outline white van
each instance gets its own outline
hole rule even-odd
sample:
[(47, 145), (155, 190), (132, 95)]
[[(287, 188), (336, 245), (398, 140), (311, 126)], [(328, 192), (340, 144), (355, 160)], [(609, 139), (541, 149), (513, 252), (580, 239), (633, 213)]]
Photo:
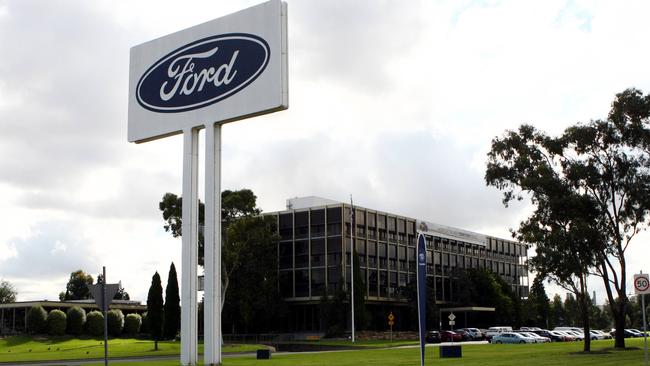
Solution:
[(490, 340), (492, 337), (501, 333), (508, 332), (512, 332), (512, 327), (508, 326), (497, 326), (493, 327), (490, 327), (487, 331), (485, 335), (486, 339)]

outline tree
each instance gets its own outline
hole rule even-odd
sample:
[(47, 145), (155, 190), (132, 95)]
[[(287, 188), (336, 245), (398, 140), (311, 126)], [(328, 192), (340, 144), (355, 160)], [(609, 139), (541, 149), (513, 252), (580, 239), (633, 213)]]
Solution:
[(550, 308), (550, 324), (549, 328), (554, 328), (554, 327), (567, 325), (565, 322), (565, 314), (563, 304), (561, 297), (557, 294), (555, 294), (552, 302)]
[[(261, 211), (256, 205), (256, 197), (250, 189), (242, 189), (237, 191), (224, 190), (221, 197), (222, 203), (222, 309), (224, 314), (228, 314), (240, 320), (244, 326), (254, 325), (263, 327), (270, 324), (268, 321), (255, 321), (253, 315), (262, 316), (272, 316), (276, 321), (284, 309), (277, 290), (277, 258), (267, 254), (276, 252), (276, 230), (272, 219), (259, 216)], [(165, 223), (164, 228), (175, 237), (182, 236), (182, 198), (167, 192), (159, 204)], [(203, 265), (203, 233), (199, 230), (199, 264)], [(230, 288), (236, 292), (230, 309), (225, 308), (227, 298), (226, 295)], [(199, 201), (199, 228), (204, 226), (204, 205)], [(256, 291), (264, 296), (253, 297)], [(264, 311), (255, 311), (255, 309), (264, 309)], [(238, 286), (230, 286), (236, 282)]]
[[(521, 224), (517, 234), (526, 237), (528, 229), (535, 228), (546, 232), (541, 241), (528, 241), (532, 244), (553, 247), (545, 238), (567, 236), (559, 240), (561, 252), (563, 243), (569, 238), (576, 239), (580, 250), (575, 251), (582, 267), (602, 278), (617, 329), (624, 329), (626, 309), (629, 303), (626, 293), (627, 271), (625, 253), (637, 233), (647, 228), (650, 206), (650, 97), (635, 89), (629, 89), (617, 94), (606, 120), (594, 120), (587, 123), (570, 126), (558, 137), (551, 137), (531, 126), (522, 125), (517, 132), (507, 131), (503, 139), (493, 139), (485, 181), (503, 191), (504, 204), (527, 197), (535, 208), (528, 225)], [(625, 348), (623, 332), (616, 332), (615, 348)], [(574, 269), (573, 276), (579, 285), (583, 281)], [(579, 302), (585, 304), (583, 295)]]
[[(60, 300), (64, 301), (71, 300), (80, 300), (91, 299), (91, 295), (89, 290), (87, 286), (92, 285), (94, 281), (92, 276), (86, 273), (81, 269), (71, 273), (69, 280), (66, 286), (66, 291), (59, 295)], [(63, 296), (61, 299), (61, 294)]]
[(38, 305), (33, 305), (28, 311), (26, 315), (26, 326), (28, 331), (33, 334), (39, 334), (46, 330), (47, 324), (47, 313), (42, 306)]
[(171, 263), (169, 272), (167, 285), (165, 291), (164, 315), (163, 328), (163, 337), (167, 339), (174, 339), (180, 327), (180, 298), (177, 274), (174, 263)]
[(140, 332), (142, 324), (142, 318), (139, 314), (135, 313), (131, 313), (126, 315), (124, 325), (124, 330), (123, 328), (124, 333), (131, 336), (135, 336)]
[(0, 303), (12, 303), (16, 301), (17, 291), (13, 285), (9, 282), (4, 280), (0, 280)]
[(93, 336), (99, 337), (104, 335), (104, 316), (102, 312), (94, 310), (88, 313), (86, 319), (86, 328), (88, 333)]
[(78, 335), (82, 334), (84, 326), (86, 322), (86, 313), (84, 309), (77, 306), (73, 306), (67, 310), (66, 314), (67, 320), (67, 334)]
[(67, 325), (67, 319), (66, 315), (63, 311), (56, 309), (50, 311), (47, 318), (47, 330), (49, 335), (59, 336), (64, 335)]
[(121, 310), (117, 309), (112, 309), (107, 312), (107, 320), (108, 332), (111, 336), (118, 337), (121, 335), (124, 327), (125, 318)]
[(359, 258), (356, 248), (353, 248), (353, 255), (354, 285), (355, 289), (354, 298), (355, 322), (355, 330), (364, 330), (367, 326), (370, 320), (370, 315), (365, 305), (366, 289), (365, 281), (361, 274)]
[(155, 350), (158, 350), (158, 342), (161, 338), (162, 334), (163, 310), (163, 304), (161, 280), (159, 275), (156, 271), (153, 276), (147, 299), (147, 316), (149, 331), (151, 336), (154, 340), (155, 346)]
[(543, 282), (544, 281), (543, 277), (537, 274), (533, 281), (528, 299), (531, 304), (533, 313), (535, 326), (547, 329), (549, 328), (550, 304), (548, 296), (547, 296)]
[(579, 323), (580, 317), (580, 311), (578, 302), (572, 293), (567, 293), (565, 298), (564, 305), (565, 317), (565, 321), (568, 326), (575, 326)]

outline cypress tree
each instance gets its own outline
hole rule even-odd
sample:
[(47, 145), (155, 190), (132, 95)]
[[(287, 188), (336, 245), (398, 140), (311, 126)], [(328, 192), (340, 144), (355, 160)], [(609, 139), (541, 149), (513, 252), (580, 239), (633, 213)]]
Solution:
[(165, 339), (174, 339), (180, 327), (180, 300), (179, 289), (176, 270), (173, 262), (172, 262), (169, 270), (168, 281), (165, 292), (164, 316), (163, 329), (163, 335)]
[(163, 311), (163, 305), (162, 288), (160, 276), (156, 271), (152, 278), (151, 286), (148, 293), (147, 304), (147, 310), (150, 334), (155, 343), (155, 350), (158, 350), (158, 342), (161, 338), (162, 333)]

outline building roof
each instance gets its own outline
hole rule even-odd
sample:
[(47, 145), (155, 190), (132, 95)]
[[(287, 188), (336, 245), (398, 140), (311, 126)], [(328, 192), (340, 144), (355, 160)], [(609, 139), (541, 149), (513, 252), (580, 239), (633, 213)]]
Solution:
[[(45, 308), (69, 308), (75, 306), (87, 309), (100, 309), (93, 300), (84, 300), (62, 301), (37, 300), (35, 301), (26, 301), (0, 304), (0, 309), (27, 308), (34, 306), (41, 306)], [(133, 310), (146, 310), (146, 305), (142, 305), (140, 301), (124, 300), (113, 300), (108, 309)]]

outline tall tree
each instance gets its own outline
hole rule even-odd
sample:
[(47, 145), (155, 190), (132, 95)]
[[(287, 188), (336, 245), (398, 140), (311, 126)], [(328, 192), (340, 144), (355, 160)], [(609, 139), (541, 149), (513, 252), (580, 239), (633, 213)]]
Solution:
[(165, 291), (164, 315), (163, 328), (163, 337), (166, 339), (174, 339), (180, 327), (180, 298), (177, 274), (173, 261), (170, 266), (167, 285)]
[(530, 291), (529, 298), (533, 310), (533, 314), (535, 318), (535, 326), (545, 328), (549, 328), (550, 302), (545, 290), (544, 283), (544, 278), (539, 274), (537, 274), (533, 281)]
[(364, 330), (370, 320), (370, 315), (365, 304), (366, 289), (365, 280), (361, 274), (359, 258), (356, 248), (353, 248), (353, 255), (354, 286), (355, 290), (354, 295), (355, 327), (355, 330)]
[[(225, 190), (222, 194), (222, 298), (222, 310), (227, 299), (226, 295), (233, 281), (241, 281), (250, 283), (249, 279), (253, 278), (258, 279), (262, 278), (266, 280), (250, 285), (257, 286), (264, 286), (263, 290), (268, 292), (268, 305), (278, 305), (278, 312), (281, 307), (276, 301), (276, 296), (272, 287), (277, 285), (277, 281), (272, 281), (277, 275), (277, 256), (269, 256), (268, 253), (275, 253), (276, 238), (274, 224), (270, 218), (259, 217), (261, 211), (256, 205), (256, 197), (250, 189), (242, 189), (235, 191)], [(164, 228), (175, 237), (182, 236), (182, 198), (167, 192), (159, 204), (159, 208), (162, 212), (165, 223)], [(251, 303), (247, 298), (252, 294), (248, 292), (238, 293), (237, 302), (243, 295), (244, 306), (236, 310), (243, 319), (251, 319), (252, 309), (248, 307)], [(199, 231), (199, 264), (203, 265), (203, 234)], [(199, 227), (203, 227), (204, 221), (204, 205), (199, 202)], [(244, 320), (244, 323), (262, 325), (249, 320)]]
[(16, 301), (16, 297), (18, 293), (15, 287), (9, 282), (4, 280), (0, 280), (0, 303), (12, 303)]
[(62, 301), (73, 300), (81, 300), (90, 299), (91, 295), (89, 290), (88, 285), (92, 285), (94, 281), (92, 276), (80, 269), (71, 273), (68, 283), (66, 285), (66, 290), (63, 294)]
[[(504, 191), (504, 205), (515, 199), (529, 198), (535, 209), (534, 214), (541, 218), (556, 217), (563, 220), (542, 220), (542, 229), (557, 233), (562, 232), (562, 225), (571, 224), (566, 230), (566, 235), (576, 238), (573, 223), (577, 223), (580, 230), (594, 240), (588, 241), (588, 249), (574, 252), (584, 256), (582, 265), (598, 276), (602, 277), (617, 329), (624, 329), (628, 299), (626, 294), (627, 278), (626, 251), (638, 232), (647, 228), (650, 209), (650, 97), (635, 89), (629, 89), (616, 95), (607, 119), (569, 126), (560, 137), (551, 137), (525, 124), (516, 132), (510, 131), (501, 139), (494, 139), (488, 158), (486, 182)], [(617, 332), (615, 343), (616, 348), (625, 348), (624, 332)], [(523, 224), (517, 232), (521, 235), (527, 234)], [(593, 211), (582, 209), (581, 205), (590, 207)], [(535, 245), (546, 244), (542, 242), (530, 242)], [(578, 240), (581, 245), (588, 240)]]
[(158, 350), (158, 342), (161, 338), (162, 334), (163, 312), (163, 303), (161, 279), (159, 275), (156, 271), (152, 278), (151, 286), (150, 286), (147, 299), (147, 317), (150, 334), (154, 340), (155, 346), (155, 350)]
[(565, 322), (565, 313), (561, 297), (557, 294), (555, 294), (551, 303), (550, 308), (550, 328), (554, 328), (554, 327), (567, 325)]

